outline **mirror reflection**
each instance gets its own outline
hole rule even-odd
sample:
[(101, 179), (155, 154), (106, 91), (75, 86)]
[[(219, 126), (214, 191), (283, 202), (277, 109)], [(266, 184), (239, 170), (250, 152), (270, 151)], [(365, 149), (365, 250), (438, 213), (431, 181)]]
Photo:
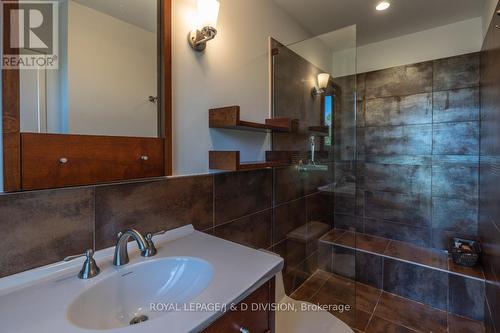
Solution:
[(21, 70), (20, 77), (21, 103), (20, 107), (21, 123), (21, 132), (150, 137), (158, 137), (158, 110), (159, 106), (158, 75), (157, 0), (61, 0), (59, 6), (59, 66), (57, 70), (40, 67), (36, 70)]

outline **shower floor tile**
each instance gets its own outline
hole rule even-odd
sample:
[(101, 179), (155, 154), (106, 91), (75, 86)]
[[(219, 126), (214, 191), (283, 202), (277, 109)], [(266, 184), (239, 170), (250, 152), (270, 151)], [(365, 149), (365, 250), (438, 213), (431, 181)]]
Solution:
[(438, 333), (447, 332), (447, 314), (445, 311), (437, 310), (419, 303), (397, 296), (384, 292), (375, 310), (374, 315), (375, 316), (400, 325), (417, 331)]
[(418, 331), (402, 326), (393, 323), (377, 317), (373, 317), (370, 321), (365, 331), (365, 332), (376, 333), (386, 333), (390, 332), (399, 333), (417, 333)]
[[(394, 295), (361, 283), (333, 274), (318, 270), (295, 292), (291, 296), (292, 298), (317, 304), (330, 306), (330, 312), (350, 326), (357, 333), (483, 333), (485, 329), (482, 323), (463, 318), (399, 296)], [(340, 305), (350, 307), (349, 311), (338, 310)]]

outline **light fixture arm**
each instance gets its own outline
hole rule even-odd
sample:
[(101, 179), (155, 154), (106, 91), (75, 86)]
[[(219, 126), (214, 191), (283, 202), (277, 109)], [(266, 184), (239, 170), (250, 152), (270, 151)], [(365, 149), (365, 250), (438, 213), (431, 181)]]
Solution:
[(323, 95), (326, 93), (326, 89), (322, 88), (314, 87), (312, 91), (312, 96), (315, 97)]
[(199, 52), (204, 51), (206, 48), (207, 42), (214, 39), (215, 38), (217, 34), (217, 30), (215, 28), (207, 26), (207, 27), (202, 28), (202, 30), (195, 30), (191, 31), (188, 38), (190, 44), (193, 49)]

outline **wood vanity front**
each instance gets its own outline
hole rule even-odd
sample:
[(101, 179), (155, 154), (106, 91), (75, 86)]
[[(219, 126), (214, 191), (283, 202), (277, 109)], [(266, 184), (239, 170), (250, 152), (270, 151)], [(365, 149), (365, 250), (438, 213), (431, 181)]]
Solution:
[(159, 138), (142, 138), (103, 136), (21, 133), (22, 169), (21, 175), (23, 190), (48, 189), (52, 188), (93, 184), (150, 177), (159, 177), (164, 175), (163, 140)]
[[(235, 310), (226, 313), (213, 324), (202, 332), (205, 333), (274, 333), (275, 312), (270, 309), (275, 300), (275, 279), (273, 278), (262, 286), (241, 302), (237, 306)], [(260, 307), (256, 310), (251, 308), (256, 305)]]

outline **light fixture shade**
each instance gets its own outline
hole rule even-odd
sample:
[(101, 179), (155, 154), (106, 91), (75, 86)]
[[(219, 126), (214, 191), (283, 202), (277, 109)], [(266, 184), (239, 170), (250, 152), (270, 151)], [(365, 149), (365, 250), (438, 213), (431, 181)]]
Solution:
[(211, 27), (215, 29), (217, 25), (218, 17), (220, 6), (220, 2), (217, 0), (198, 0), (198, 17), (200, 28)]
[(327, 73), (322, 73), (318, 75), (318, 87), (321, 89), (326, 89), (328, 85), (330, 77), (331, 76)]

